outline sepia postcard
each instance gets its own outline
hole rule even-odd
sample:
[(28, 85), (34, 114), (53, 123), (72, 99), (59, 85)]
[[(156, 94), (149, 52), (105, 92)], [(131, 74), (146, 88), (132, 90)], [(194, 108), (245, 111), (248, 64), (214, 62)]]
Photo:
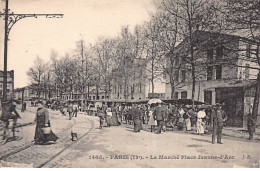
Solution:
[(0, 0), (0, 168), (7, 168), (260, 168), (260, 34), (260, 0), (51, 0)]

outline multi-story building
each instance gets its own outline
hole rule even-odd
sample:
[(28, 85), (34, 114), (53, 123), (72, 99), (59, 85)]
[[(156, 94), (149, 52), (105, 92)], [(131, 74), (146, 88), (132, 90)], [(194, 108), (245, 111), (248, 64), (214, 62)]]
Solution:
[(146, 93), (145, 89), (146, 87), (145, 74), (146, 60), (142, 58), (135, 59), (127, 58), (126, 58), (125, 62), (125, 66), (117, 69), (114, 69), (112, 72), (113, 77), (112, 84), (111, 95), (111, 99), (124, 99), (128, 100), (133, 99), (145, 99), (146, 97)]
[[(252, 98), (248, 92), (256, 82), (256, 77), (259, 71), (259, 67), (255, 53), (258, 48), (256, 44), (251, 40), (238, 36), (202, 31), (198, 31), (194, 33), (194, 35), (196, 42), (194, 45), (194, 53), (195, 85), (194, 100), (205, 102), (213, 105), (217, 103), (223, 104), (227, 114), (228, 114), (228, 125), (233, 126), (246, 126), (246, 116), (248, 113), (248, 105), (252, 105)], [(176, 47), (176, 52), (168, 57), (175, 57), (175, 74), (174, 78), (176, 86), (175, 85), (174, 99), (192, 99), (192, 86), (191, 63), (187, 62), (190, 58), (188, 38), (186, 39)], [(171, 86), (169, 83), (169, 77), (167, 77), (166, 92), (166, 98), (171, 99)]]
[[(7, 99), (12, 99), (14, 96), (14, 70), (10, 70), (12, 71), (8, 71), (7, 74)], [(0, 71), (0, 99), (4, 98), (3, 97), (3, 76), (4, 72), (2, 71)]]
[(24, 99), (25, 100), (29, 100), (37, 98), (37, 93), (34, 87), (34, 85), (29, 85), (31, 86), (26, 86), (22, 88), (16, 88), (14, 91), (14, 99), (19, 100), (23, 99), (22, 98), (23, 95)]

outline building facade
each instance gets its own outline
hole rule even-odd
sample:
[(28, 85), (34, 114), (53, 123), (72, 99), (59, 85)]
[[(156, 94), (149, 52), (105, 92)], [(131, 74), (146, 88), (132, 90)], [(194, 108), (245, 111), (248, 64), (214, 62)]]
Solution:
[[(14, 70), (10, 70), (12, 71), (8, 71), (7, 74), (7, 99), (13, 99), (14, 97)], [(4, 72), (2, 71), (0, 71), (0, 99), (4, 98), (3, 97), (3, 76)]]
[[(255, 85), (257, 75), (259, 71), (259, 68), (255, 54), (253, 51), (257, 50), (257, 47), (253, 41), (237, 36), (201, 31), (197, 31), (195, 37), (197, 41), (194, 45), (194, 56), (195, 80), (195, 85), (194, 100), (205, 102), (213, 105), (217, 103), (223, 104), (228, 116), (228, 126), (245, 126), (246, 116), (247, 115), (246, 108), (247, 103), (245, 102), (246, 98), (245, 93), (249, 85)], [(192, 83), (191, 66), (185, 58), (189, 58), (188, 45), (185, 39), (176, 49), (177, 49), (175, 65), (176, 65), (175, 77), (176, 87), (175, 85), (174, 99), (192, 99)], [(171, 91), (171, 85), (166, 83), (166, 99), (170, 99)], [(167, 78), (169, 83), (169, 77)]]

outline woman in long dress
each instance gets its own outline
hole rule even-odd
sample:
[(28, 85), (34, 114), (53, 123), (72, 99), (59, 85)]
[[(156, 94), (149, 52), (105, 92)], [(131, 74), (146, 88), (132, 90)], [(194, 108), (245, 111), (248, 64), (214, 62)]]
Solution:
[(178, 124), (178, 130), (183, 130), (184, 126), (184, 120), (183, 116), (185, 112), (181, 106), (179, 109), (178, 123), (177, 126)]
[(190, 112), (186, 107), (184, 117), (185, 121), (186, 131), (191, 131), (191, 117)]
[(35, 120), (36, 122), (35, 137), (34, 135), (35, 144), (39, 144), (46, 143), (50, 141), (52, 141), (56, 142), (58, 138), (51, 130), (48, 134), (44, 134), (43, 129), (43, 128), (50, 127), (51, 127), (49, 117), (49, 113), (47, 109), (43, 107), (43, 106), (42, 102), (38, 102), (38, 107)]
[(202, 135), (204, 134), (205, 128), (204, 130), (204, 125), (203, 118), (207, 117), (206, 116), (205, 109), (203, 109), (199, 111), (197, 117), (197, 134)]
[(139, 131), (143, 129), (142, 124), (141, 118), (142, 112), (140, 109), (140, 106), (136, 107), (133, 108), (135, 108), (133, 112), (134, 129), (134, 132), (141, 132)]
[(155, 122), (153, 114), (154, 111), (153, 108), (150, 108), (149, 111), (149, 118), (148, 125), (151, 127), (151, 131), (152, 133), (155, 128), (156, 123)]
[(119, 126), (119, 122), (117, 114), (116, 106), (112, 105), (112, 119), (111, 126)]

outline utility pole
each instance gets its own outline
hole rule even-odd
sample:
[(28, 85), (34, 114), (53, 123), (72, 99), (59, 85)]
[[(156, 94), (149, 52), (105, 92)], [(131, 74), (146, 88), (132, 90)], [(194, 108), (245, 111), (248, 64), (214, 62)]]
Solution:
[(3, 84), (3, 101), (7, 101), (7, 61), (8, 39), (9, 35), (12, 28), (15, 23), (24, 18), (30, 17), (34, 17), (36, 18), (39, 16), (44, 16), (47, 18), (62, 18), (63, 16), (63, 14), (15, 14), (12, 12), (13, 13), (8, 12), (10, 11), (8, 7), (8, 0), (6, 0), (6, 4), (5, 11), (4, 13), (0, 13), (0, 17), (4, 16), (5, 24), (5, 29), (4, 48), (4, 65)]

